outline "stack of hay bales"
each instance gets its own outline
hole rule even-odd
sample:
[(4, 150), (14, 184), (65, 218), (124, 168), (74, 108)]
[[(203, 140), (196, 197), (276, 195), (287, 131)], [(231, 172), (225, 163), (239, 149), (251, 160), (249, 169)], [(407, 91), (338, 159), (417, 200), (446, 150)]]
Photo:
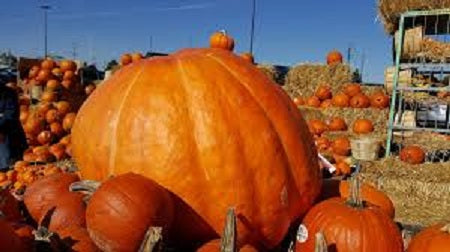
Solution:
[(284, 87), (285, 90), (292, 98), (300, 96), (307, 97), (313, 95), (316, 89), (319, 85), (324, 83), (330, 86), (333, 94), (342, 89), (343, 85), (352, 81), (352, 72), (349, 65), (343, 64), (339, 64), (331, 66), (320, 64), (314, 64), (304, 63), (291, 68), (287, 75)]
[(273, 65), (267, 64), (258, 64), (257, 67), (273, 81), (278, 84), (280, 85), (284, 85), (285, 79), (285, 73), (284, 73), (279, 69)]
[(450, 0), (379, 0), (378, 5), (379, 15), (384, 25), (386, 31), (390, 34), (394, 34), (398, 30), (399, 18), (401, 14), (407, 11), (414, 10), (424, 10), (441, 9), (450, 8)]

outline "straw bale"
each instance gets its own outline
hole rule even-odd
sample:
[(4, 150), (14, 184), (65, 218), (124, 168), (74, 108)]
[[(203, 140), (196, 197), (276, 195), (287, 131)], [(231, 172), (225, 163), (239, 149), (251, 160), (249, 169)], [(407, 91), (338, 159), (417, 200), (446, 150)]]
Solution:
[(352, 81), (352, 73), (349, 65), (343, 64), (339, 64), (331, 66), (320, 64), (316, 64), (304, 63), (291, 68), (286, 77), (285, 84), (283, 87), (288, 94), (293, 98), (298, 96), (302, 96), (304, 97), (313, 95), (317, 87), (321, 84), (325, 84), (329, 85), (334, 93), (342, 89), (343, 85)]
[(389, 34), (393, 34), (398, 28), (398, 24), (400, 15), (406, 11), (415, 10), (424, 10), (441, 9), (450, 8), (450, 0), (378, 0), (378, 12), (384, 25), (385, 29)]
[(280, 85), (284, 85), (284, 76), (275, 66), (267, 64), (260, 64), (256, 66), (273, 81), (279, 84)]
[(397, 157), (393, 157), (378, 161), (362, 162), (361, 176), (363, 180), (385, 192), (390, 197), (394, 204), (396, 211), (396, 221), (406, 224), (419, 225), (426, 226), (437, 222), (446, 221), (450, 221), (450, 193), (450, 163), (427, 163), (420, 165), (411, 165), (401, 162)]

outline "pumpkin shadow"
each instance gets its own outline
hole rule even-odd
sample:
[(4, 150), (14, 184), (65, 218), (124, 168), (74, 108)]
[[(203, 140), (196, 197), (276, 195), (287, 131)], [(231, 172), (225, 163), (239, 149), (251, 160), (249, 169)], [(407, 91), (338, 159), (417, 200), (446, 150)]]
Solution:
[[(169, 239), (173, 242), (168, 246), (175, 248), (175, 251), (195, 251), (204, 244), (214, 239), (219, 239), (220, 235), (193, 209), (179, 197), (171, 192), (170, 193), (174, 202), (175, 216), (173, 226), (173, 230), (170, 235), (172, 239)], [(163, 237), (164, 240), (169, 240)]]

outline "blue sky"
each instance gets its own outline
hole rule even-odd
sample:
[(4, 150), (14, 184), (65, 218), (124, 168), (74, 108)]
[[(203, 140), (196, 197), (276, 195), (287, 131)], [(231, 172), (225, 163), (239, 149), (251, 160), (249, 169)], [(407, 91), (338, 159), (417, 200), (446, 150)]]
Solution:
[[(153, 51), (172, 52), (185, 47), (204, 47), (208, 45), (208, 37), (214, 30), (225, 29), (237, 40), (236, 52), (249, 51), (249, 41), (251, 0), (47, 0), (55, 8), (49, 12), (49, 52), (65, 56), (71, 56), (75, 45), (79, 57), (101, 65), (127, 51), (149, 51), (151, 35), (153, 39)], [(292, 65), (301, 62), (323, 62), (328, 50), (338, 49), (345, 53), (349, 45), (356, 49), (353, 64), (360, 65), (364, 53), (365, 59), (364, 80), (371, 82), (382, 82), (384, 68), (391, 63), (391, 40), (384, 32), (381, 24), (376, 21), (376, 0), (328, 0), (324, 1), (310, 0), (258, 0), (254, 52), (257, 61), (285, 65)], [(0, 9), (0, 22), (3, 30), (0, 42), (0, 50), (10, 49), (16, 54), (28, 56), (38, 56), (43, 54), (43, 14), (37, 7), (43, 0), (17, 0), (9, 2)]]

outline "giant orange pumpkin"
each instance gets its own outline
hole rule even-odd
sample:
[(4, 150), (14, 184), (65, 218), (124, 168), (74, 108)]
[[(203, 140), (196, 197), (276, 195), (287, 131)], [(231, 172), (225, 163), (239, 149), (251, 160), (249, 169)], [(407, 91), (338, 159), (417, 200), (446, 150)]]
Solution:
[(297, 241), (296, 251), (314, 251), (315, 239), (314, 233), (322, 232), (326, 238), (327, 245), (333, 248), (333, 251), (344, 251), (403, 252), (403, 244), (402, 237), (395, 223), (387, 214), (378, 207), (364, 204), (359, 193), (354, 192), (355, 189), (351, 189), (350, 197), (348, 199), (338, 198), (333, 198), (323, 201), (312, 208), (307, 214), (303, 220), (303, 224), (307, 231), (308, 235), (305, 240)]
[(218, 31), (220, 32), (216, 32), (210, 36), (210, 47), (213, 48), (225, 49), (226, 50), (233, 51), (234, 47), (234, 39), (231, 37), (227, 35), (225, 31)]
[(342, 54), (338, 51), (336, 50), (332, 50), (334, 51), (329, 52), (327, 56), (327, 64), (330, 65), (338, 64), (343, 62), (343, 58)]
[(256, 68), (243, 62), (239, 57), (225, 50), (215, 49), (189, 49), (164, 57), (146, 59), (119, 70), (93, 93), (82, 106), (72, 129), (72, 151), (83, 178), (102, 181), (112, 175), (133, 172), (149, 177), (182, 199), (218, 233), (222, 232), (228, 207), (235, 207), (236, 215), (240, 216), (237, 224), (239, 244), (260, 243), (271, 249), (282, 240), (291, 222), (307, 211), (320, 191), (321, 178), (314, 142), (300, 113), (286, 93)]
[(89, 202), (86, 212), (86, 223), (89, 234), (95, 244), (104, 251), (137, 251), (142, 243), (143, 238), (149, 227), (161, 227), (163, 230), (163, 237), (167, 237), (171, 228), (174, 217), (175, 211), (171, 195), (167, 190), (154, 182), (140, 175), (129, 173), (112, 178), (103, 183), (92, 196)]
[(450, 247), (450, 224), (438, 224), (429, 227), (423, 230), (416, 235), (411, 241), (408, 247), (407, 252), (440, 252), (449, 251)]

